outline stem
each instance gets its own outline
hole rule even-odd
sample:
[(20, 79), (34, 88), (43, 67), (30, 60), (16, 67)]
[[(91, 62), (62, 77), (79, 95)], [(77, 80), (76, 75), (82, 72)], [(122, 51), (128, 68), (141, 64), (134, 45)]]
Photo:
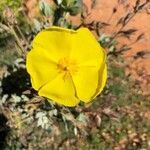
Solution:
[(119, 32), (123, 30), (121, 29), (125, 29), (123, 28), (127, 26), (126, 25), (137, 15), (137, 13), (147, 6), (149, 3), (150, 5), (150, 2), (145, 2), (145, 4), (142, 8), (137, 10), (138, 11), (133, 11), (132, 14), (125, 24), (121, 26), (119, 30), (115, 33), (113, 33), (114, 35), (113, 34), (112, 38), (116, 38)]
[(1, 23), (0, 22), (0, 27), (5, 30), (8, 31), (9, 31), (9, 27), (8, 27), (5, 25)]
[(23, 40), (24, 40), (26, 44), (28, 43), (24, 35), (18, 26), (17, 24), (16, 26), (15, 26)]
[(20, 50), (19, 54), (20, 53), (20, 51), (23, 56), (24, 58), (26, 56), (26, 52), (23, 47), (19, 38), (14, 29), (11, 25), (8, 25), (10, 29), (11, 33), (12, 33), (16, 40), (16, 42), (20, 49)]
[(132, 14), (132, 15), (127, 21), (125, 24), (126, 25), (122, 25), (119, 30), (115, 33), (113, 33), (114, 35), (113, 34), (112, 38), (116, 38), (119, 32), (123, 30), (130, 21), (135, 17), (137, 13), (136, 13)]
[[(148, 2), (145, 2), (143, 7), (142, 8), (137, 10), (138, 11), (134, 11), (130, 14), (132, 14), (129, 19), (124, 23), (126, 24), (122, 24), (122, 25), (119, 30), (115, 33), (113, 33), (112, 39), (116, 38), (117, 37), (119, 32), (123, 30), (126, 26), (137, 14), (137, 13), (147, 6), (149, 4), (150, 4), (149, 0)], [(113, 54), (117, 54), (122, 52), (123, 51), (119, 51), (117, 52), (108, 52), (108, 55)], [(108, 47), (112, 44), (110, 43), (112, 42), (108, 43), (107, 47)], [(133, 41), (133, 43), (131, 45), (135, 43)]]

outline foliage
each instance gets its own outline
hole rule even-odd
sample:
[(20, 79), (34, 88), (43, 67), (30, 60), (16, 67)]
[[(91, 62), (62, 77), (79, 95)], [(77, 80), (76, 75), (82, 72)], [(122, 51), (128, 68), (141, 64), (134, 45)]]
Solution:
[(10, 7), (14, 10), (16, 11), (21, 5), (21, 1), (19, 0), (11, 1), (13, 0), (1, 0), (0, 3), (0, 11), (1, 11), (6, 7)]

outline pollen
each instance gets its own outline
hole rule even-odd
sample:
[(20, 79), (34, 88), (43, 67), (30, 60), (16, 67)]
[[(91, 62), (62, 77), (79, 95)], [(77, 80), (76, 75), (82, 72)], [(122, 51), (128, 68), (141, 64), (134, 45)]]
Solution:
[(63, 74), (63, 78), (65, 79), (70, 75), (75, 75), (78, 71), (78, 66), (76, 61), (72, 59), (62, 58), (60, 59), (59, 60), (57, 66), (58, 72)]

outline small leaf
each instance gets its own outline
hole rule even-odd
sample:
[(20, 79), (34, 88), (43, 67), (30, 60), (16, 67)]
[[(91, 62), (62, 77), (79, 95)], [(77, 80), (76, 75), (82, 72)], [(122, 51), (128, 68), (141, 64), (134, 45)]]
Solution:
[(92, 9), (96, 6), (97, 2), (97, 0), (92, 0), (91, 9)]
[(122, 53), (123, 52), (131, 49), (132, 48), (125, 44), (119, 49), (120, 50), (116, 52), (118, 53)]
[(113, 46), (112, 45), (109, 49), (109, 52), (114, 52), (115, 51), (115, 47)]
[(130, 38), (130, 35), (136, 32), (138, 30), (136, 29), (129, 29), (127, 30), (123, 30), (118, 32), (118, 34), (120, 34), (128, 38)]
[(70, 14), (70, 15), (74, 16), (81, 12), (82, 4), (81, 0), (75, 1), (76, 0), (72, 1), (69, 3), (70, 4), (66, 6), (65, 10), (69, 12)]
[(139, 41), (140, 40), (144, 37), (144, 33), (142, 33), (137, 37), (135, 42)]
[(40, 1), (39, 3), (39, 7), (41, 11), (43, 14), (44, 15), (48, 17), (52, 15), (53, 15), (54, 12), (50, 5), (46, 2), (44, 1)]
[(78, 132), (77, 128), (75, 126), (74, 131), (75, 136), (77, 136)]
[(69, 11), (70, 15), (74, 16), (78, 14), (80, 12), (80, 8), (78, 7), (73, 7), (69, 9)]
[(57, 4), (60, 5), (61, 4), (63, 0), (57, 0)]
[(100, 127), (102, 121), (100, 116), (98, 115), (95, 116), (97, 127)]
[(40, 22), (36, 19), (33, 19), (33, 22), (36, 30), (39, 31), (41, 30), (42, 26)]
[(140, 4), (140, 1), (142, 0), (137, 0), (135, 5), (134, 8), (135, 13), (137, 11)]
[(78, 116), (77, 120), (85, 124), (86, 125), (87, 124), (89, 120), (87, 116), (86, 116), (82, 113)]
[(128, 21), (132, 15), (132, 13), (129, 13), (123, 18), (122, 23), (124, 25), (126, 25)]

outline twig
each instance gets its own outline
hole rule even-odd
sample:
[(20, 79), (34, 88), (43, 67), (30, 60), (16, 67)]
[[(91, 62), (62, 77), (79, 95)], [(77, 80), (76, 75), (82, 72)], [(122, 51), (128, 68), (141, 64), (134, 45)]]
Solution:
[[(113, 34), (112, 38), (116, 38), (118, 36), (118, 32), (119, 34), (121, 30), (122, 31), (126, 26), (137, 14), (137, 13), (147, 6), (149, 3), (150, 5), (150, 1), (146, 1), (145, 3), (140, 5), (139, 8), (139, 10), (138, 8), (135, 12), (135, 9), (130, 15), (132, 16), (128, 16), (128, 13), (125, 18), (128, 17), (127, 19), (129, 19), (123, 24), (122, 25), (119, 30), (115, 33), (113, 33), (114, 35)], [(139, 0), (137, 0), (137, 1), (138, 1)], [(139, 5), (139, 4), (138, 3), (138, 5)], [(136, 6), (135, 5), (135, 7), (136, 7)]]
[(24, 58), (26, 56), (26, 52), (23, 47), (19, 38), (14, 29), (11, 25), (8, 25), (8, 26), (10, 30), (10, 31), (15, 38), (18, 46), (19, 46), (19, 49), (21, 53), (23, 56)]

